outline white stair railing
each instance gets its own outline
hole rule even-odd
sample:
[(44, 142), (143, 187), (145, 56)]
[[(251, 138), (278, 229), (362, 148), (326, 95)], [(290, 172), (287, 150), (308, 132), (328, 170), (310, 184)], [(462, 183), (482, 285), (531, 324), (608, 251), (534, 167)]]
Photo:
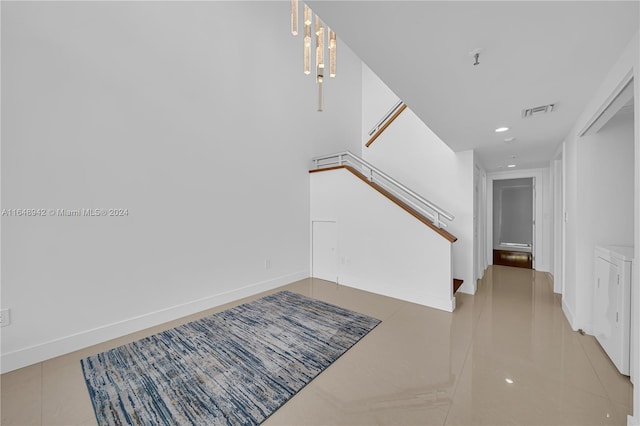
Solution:
[(446, 228), (448, 224), (444, 221), (450, 222), (454, 220), (454, 216), (410, 189), (369, 163), (348, 151), (322, 156), (313, 158), (314, 166), (317, 169), (336, 166), (349, 166), (355, 169), (364, 175), (369, 181), (378, 185), (429, 219), (437, 228)]
[(398, 100), (396, 103), (370, 131), (369, 133), (370, 139), (365, 143), (365, 147), (370, 147), (372, 143), (376, 140), (395, 119), (408, 107), (402, 100)]
[(369, 136), (373, 136), (377, 131), (379, 131), (390, 118), (404, 103), (402, 100), (398, 100), (394, 105), (379, 121), (369, 132)]

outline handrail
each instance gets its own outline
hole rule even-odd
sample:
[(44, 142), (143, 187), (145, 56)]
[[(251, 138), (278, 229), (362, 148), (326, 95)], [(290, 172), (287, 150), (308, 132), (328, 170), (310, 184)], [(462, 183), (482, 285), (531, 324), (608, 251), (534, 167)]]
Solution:
[(377, 131), (378, 131), (385, 121), (403, 104), (403, 100), (398, 100), (398, 101), (387, 113), (369, 132), (369, 136), (371, 136)]
[(324, 168), (334, 166), (342, 166), (349, 165), (361, 171), (367, 178), (370, 182), (374, 182), (408, 204), (430, 219), (436, 227), (440, 228), (447, 227), (447, 223), (442, 220), (454, 221), (454, 216), (410, 189), (369, 163), (358, 157), (349, 151), (345, 151), (338, 153), (312, 158), (316, 169)]
[(408, 106), (400, 99), (387, 113), (369, 132), (369, 136), (372, 136), (365, 145), (365, 147), (369, 147), (386, 129)]

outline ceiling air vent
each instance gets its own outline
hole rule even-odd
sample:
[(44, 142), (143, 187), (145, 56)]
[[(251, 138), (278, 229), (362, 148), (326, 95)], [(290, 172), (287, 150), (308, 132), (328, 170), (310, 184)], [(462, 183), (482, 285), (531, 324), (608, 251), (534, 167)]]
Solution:
[(546, 105), (540, 106), (524, 109), (522, 111), (522, 118), (527, 118), (545, 114), (553, 112), (555, 108), (555, 104), (550, 104)]

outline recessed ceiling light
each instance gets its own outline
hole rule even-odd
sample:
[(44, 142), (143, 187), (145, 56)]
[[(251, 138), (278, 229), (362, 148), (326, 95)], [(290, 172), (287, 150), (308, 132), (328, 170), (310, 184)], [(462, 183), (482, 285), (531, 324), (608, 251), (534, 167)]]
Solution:
[(504, 132), (510, 129), (508, 128), (510, 127), (498, 127), (500, 128), (496, 128), (495, 131), (497, 133)]
[(509, 168), (514, 168), (517, 166), (514, 164), (510, 164), (506, 166)]
[(505, 378), (505, 382), (509, 384), (513, 384), (514, 382), (513, 380), (509, 378)]
[(510, 143), (514, 141), (515, 141), (516, 138), (514, 137), (507, 137), (509, 138), (505, 138), (504, 141), (506, 143)]

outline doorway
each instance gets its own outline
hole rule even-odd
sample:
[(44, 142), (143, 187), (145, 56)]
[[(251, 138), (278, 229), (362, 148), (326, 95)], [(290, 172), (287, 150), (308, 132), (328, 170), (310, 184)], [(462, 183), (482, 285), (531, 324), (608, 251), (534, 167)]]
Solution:
[(500, 265), (533, 269), (533, 262), (535, 227), (534, 213), (535, 203), (534, 177), (497, 180), (493, 180), (493, 265)]
[(312, 276), (318, 278), (333, 282), (338, 282), (338, 251), (337, 247), (338, 241), (337, 223), (333, 221), (312, 221)]

